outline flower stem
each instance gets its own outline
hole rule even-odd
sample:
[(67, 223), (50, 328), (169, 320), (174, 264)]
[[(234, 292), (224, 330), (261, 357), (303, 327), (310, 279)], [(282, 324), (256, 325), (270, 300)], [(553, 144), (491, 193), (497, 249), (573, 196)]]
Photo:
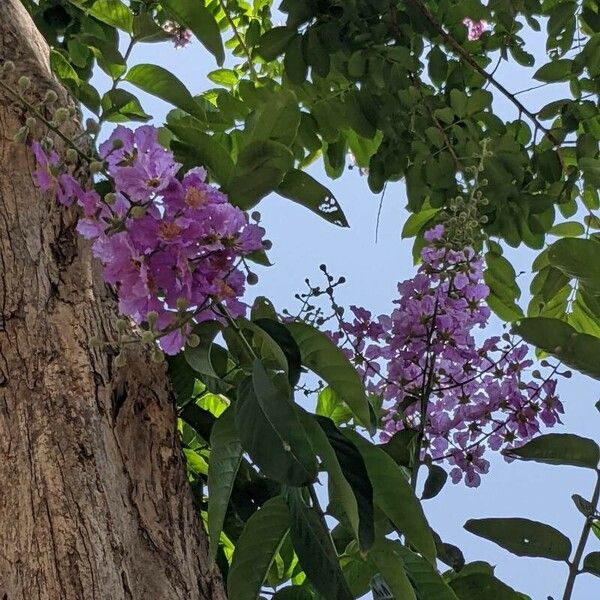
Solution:
[[(580, 573), (579, 569), (579, 565), (589, 537), (593, 521), (592, 517), (588, 516), (583, 527), (573, 560), (569, 565), (569, 575), (566, 584), (563, 596), (563, 600), (571, 600), (572, 594), (574, 587), (576, 577)], [(600, 499), (600, 469), (596, 469), (596, 473), (597, 479), (591, 503), (596, 510)]]

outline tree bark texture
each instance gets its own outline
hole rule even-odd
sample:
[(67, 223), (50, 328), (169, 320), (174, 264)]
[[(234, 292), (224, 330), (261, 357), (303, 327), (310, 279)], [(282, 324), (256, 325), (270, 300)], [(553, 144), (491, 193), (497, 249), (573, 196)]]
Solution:
[[(125, 369), (114, 367), (114, 350), (92, 346), (90, 339), (114, 337), (114, 296), (104, 285), (89, 248), (75, 233), (76, 210), (66, 210), (37, 191), (32, 180), (33, 162), (28, 148), (11, 140), (27, 116), (21, 106), (0, 91), (0, 600), (220, 600), (226, 598), (217, 570), (208, 563), (206, 538), (193, 505), (177, 436), (173, 402), (164, 366), (153, 364), (141, 349), (132, 346)], [(48, 49), (19, 0), (0, 0), (0, 60), (14, 60), (17, 69), (7, 80), (14, 90), (19, 76), (25, 74), (34, 82), (26, 97), (35, 103), (51, 88), (59, 93), (59, 105), (68, 103), (65, 94), (51, 77), (47, 61)]]

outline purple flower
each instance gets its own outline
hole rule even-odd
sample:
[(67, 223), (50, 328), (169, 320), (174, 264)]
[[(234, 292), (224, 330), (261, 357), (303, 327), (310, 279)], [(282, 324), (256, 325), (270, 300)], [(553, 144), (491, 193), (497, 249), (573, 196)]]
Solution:
[(467, 17), (463, 19), (463, 23), (467, 28), (467, 39), (470, 41), (474, 41), (479, 40), (483, 33), (488, 29), (488, 25), (487, 21), (483, 20), (474, 21)]

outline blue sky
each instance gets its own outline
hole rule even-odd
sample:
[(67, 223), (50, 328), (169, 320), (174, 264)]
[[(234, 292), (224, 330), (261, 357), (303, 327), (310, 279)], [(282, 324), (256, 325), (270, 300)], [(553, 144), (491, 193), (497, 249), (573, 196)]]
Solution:
[[(376, 314), (388, 311), (396, 292), (396, 283), (414, 274), (410, 240), (401, 240), (400, 234), (405, 218), (406, 194), (402, 183), (389, 185), (382, 208), (377, 245), (375, 241), (376, 220), (380, 198), (369, 191), (366, 179), (351, 169), (338, 180), (330, 182), (318, 164), (310, 172), (331, 188), (346, 213), (351, 228), (337, 228), (290, 201), (272, 195), (259, 204), (268, 238), (274, 242), (270, 256), (275, 266), (259, 271), (260, 283), (249, 290), (249, 295), (267, 295), (279, 309), (294, 306), (293, 294), (303, 290), (305, 277), (318, 279), (320, 263), (326, 263), (333, 274), (346, 276), (348, 283), (340, 288), (339, 301), (366, 306)], [(549, 595), (561, 599), (567, 572), (565, 564), (539, 559), (516, 558), (491, 543), (467, 533), (462, 526), (467, 519), (492, 516), (532, 518), (553, 525), (569, 536), (575, 545), (584, 520), (572, 504), (571, 495), (577, 493), (589, 499), (594, 485), (594, 474), (582, 469), (515, 462), (507, 465), (500, 457), (493, 457), (491, 470), (476, 490), (449, 483), (437, 498), (425, 502), (425, 509), (432, 525), (445, 541), (459, 545), (468, 560), (485, 560), (497, 566), (496, 573), (501, 579), (537, 600), (546, 600)], [(130, 63), (153, 63), (171, 69), (195, 94), (211, 86), (205, 74), (216, 67), (211, 56), (195, 42), (187, 49), (176, 51), (168, 44), (137, 46)], [(594, 406), (600, 395), (599, 389), (594, 381), (581, 375), (559, 382), (559, 391), (566, 410), (563, 427), (555, 430), (596, 438), (600, 422), (600, 415)], [(524, 248), (506, 252), (517, 271), (525, 271), (519, 280), (525, 296), (521, 306), (526, 306), (530, 267), (535, 254)], [(499, 69), (498, 78), (514, 91), (531, 87), (531, 72), (504, 66)], [(594, 600), (600, 596), (599, 580), (590, 575), (580, 575), (573, 600)], [(139, 93), (144, 109), (156, 117), (155, 124), (160, 125), (169, 106), (145, 94)], [(527, 106), (536, 110), (546, 103), (546, 93), (543, 89), (520, 96)], [(496, 97), (495, 110), (502, 117), (517, 118), (516, 110), (505, 99)], [(543, 60), (543, 37), (528, 38), (528, 50)], [(490, 336), (501, 332), (502, 323), (496, 322), (489, 329)], [(587, 550), (600, 550), (600, 541), (592, 537)], [(95, 82), (101, 89), (106, 87), (106, 78), (100, 73)]]

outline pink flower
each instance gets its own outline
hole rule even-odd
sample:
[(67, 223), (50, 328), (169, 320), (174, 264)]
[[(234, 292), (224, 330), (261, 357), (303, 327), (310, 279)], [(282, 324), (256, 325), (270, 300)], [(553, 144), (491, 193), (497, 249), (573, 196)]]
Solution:
[(467, 39), (470, 41), (475, 41), (480, 39), (483, 34), (488, 28), (488, 24), (486, 20), (473, 21), (473, 20), (467, 17), (463, 19), (463, 23), (467, 28)]

